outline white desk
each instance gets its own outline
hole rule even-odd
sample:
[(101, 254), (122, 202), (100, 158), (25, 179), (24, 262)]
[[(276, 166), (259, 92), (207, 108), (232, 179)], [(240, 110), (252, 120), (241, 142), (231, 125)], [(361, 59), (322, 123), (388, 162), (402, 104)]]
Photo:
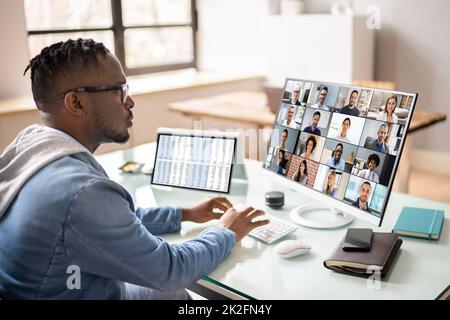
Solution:
[[(394, 192), (391, 196), (382, 227), (378, 228), (361, 220), (356, 220), (347, 227), (368, 227), (378, 231), (390, 231), (395, 222), (402, 206), (430, 207), (445, 210), (445, 220), (440, 241), (434, 241), (403, 237), (403, 244), (388, 276), (382, 280), (379, 289), (369, 287), (366, 279), (336, 273), (323, 267), (323, 262), (345, 234), (346, 227), (332, 230), (316, 230), (300, 226), (296, 231), (284, 239), (295, 238), (309, 243), (312, 247), (312, 253), (287, 260), (278, 258), (273, 251), (274, 245), (267, 245), (250, 237), (245, 237), (219, 266), (199, 283), (232, 297), (232, 292), (259, 299), (435, 299), (450, 283), (450, 250), (449, 223), (450, 205), (418, 198)], [(144, 162), (153, 162), (155, 145), (150, 144), (97, 157), (112, 179), (123, 185), (133, 197), (137, 206), (174, 205), (188, 206), (212, 194), (208, 192), (168, 187), (150, 186), (150, 176), (138, 175), (123, 175), (116, 169), (126, 160), (134, 160)], [(261, 168), (261, 163), (249, 160), (246, 164), (249, 184), (233, 183), (229, 196), (232, 203), (245, 203), (264, 210), (269, 213), (288, 220), (288, 212), (296, 206), (313, 200), (276, 182), (272, 173)], [(182, 242), (197, 235), (206, 227), (216, 224), (215, 221), (200, 225), (189, 222), (182, 222), (182, 233), (163, 236), (167, 241), (175, 243)], [(283, 190), (286, 196), (286, 203), (282, 210), (272, 210), (264, 205), (264, 193), (270, 190)]]

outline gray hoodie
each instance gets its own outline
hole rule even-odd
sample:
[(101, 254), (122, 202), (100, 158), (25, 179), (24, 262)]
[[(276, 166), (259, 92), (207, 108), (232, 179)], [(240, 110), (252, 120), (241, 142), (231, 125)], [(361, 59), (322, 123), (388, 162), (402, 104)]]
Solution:
[(93, 158), (92, 154), (82, 145), (70, 136), (61, 131), (45, 126), (35, 124), (24, 129), (18, 135), (14, 140), (4, 151), (0, 156), (0, 219), (5, 213), (17, 194), (28, 180), (39, 170), (48, 164), (62, 157), (73, 154), (80, 153), (86, 153)]

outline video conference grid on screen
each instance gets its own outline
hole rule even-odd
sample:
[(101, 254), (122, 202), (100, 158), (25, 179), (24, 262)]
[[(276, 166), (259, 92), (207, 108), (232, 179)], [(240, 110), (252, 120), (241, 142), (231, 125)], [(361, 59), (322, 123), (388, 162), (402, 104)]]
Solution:
[(384, 210), (385, 203), (394, 170), (394, 166), (412, 111), (416, 95), (390, 91), (298, 80), (287, 80), (274, 127), (266, 160), (263, 166), (290, 179), (324, 194), (344, 202), (379, 218)]

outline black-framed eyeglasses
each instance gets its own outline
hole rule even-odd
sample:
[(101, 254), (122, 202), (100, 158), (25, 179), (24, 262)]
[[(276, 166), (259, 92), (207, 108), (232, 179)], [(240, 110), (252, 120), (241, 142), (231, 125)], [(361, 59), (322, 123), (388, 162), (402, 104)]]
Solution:
[(62, 96), (63, 99), (67, 93), (72, 92), (85, 92), (92, 93), (106, 91), (110, 91), (117, 90), (121, 92), (121, 98), (122, 104), (126, 104), (125, 103), (129, 95), (129, 84), (125, 83), (121, 85), (106, 85), (102, 86), (84, 87), (74, 88), (66, 91)]

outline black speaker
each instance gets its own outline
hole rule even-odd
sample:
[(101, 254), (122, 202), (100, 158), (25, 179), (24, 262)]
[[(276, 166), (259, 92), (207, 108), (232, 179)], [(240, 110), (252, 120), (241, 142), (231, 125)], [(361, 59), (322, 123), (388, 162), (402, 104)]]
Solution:
[(272, 192), (267, 192), (265, 195), (265, 201), (266, 205), (272, 208), (279, 208), (283, 206), (284, 204), (284, 193), (279, 191), (270, 191)]

